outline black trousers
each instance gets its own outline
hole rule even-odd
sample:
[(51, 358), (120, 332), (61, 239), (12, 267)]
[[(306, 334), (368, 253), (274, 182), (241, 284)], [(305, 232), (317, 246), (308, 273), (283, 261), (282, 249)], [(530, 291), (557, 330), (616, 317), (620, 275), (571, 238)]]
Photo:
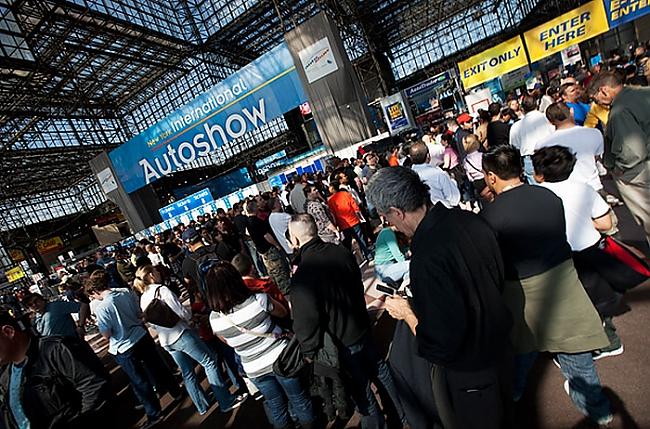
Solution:
[(625, 280), (628, 268), (600, 249), (597, 244), (578, 252), (573, 252), (574, 265), (580, 280), (586, 290), (588, 295), (601, 317), (611, 317), (615, 315), (620, 303), (623, 294), (614, 289), (613, 285), (619, 285), (620, 281)]
[(501, 366), (475, 371), (456, 371), (434, 365), (431, 374), (433, 394), (440, 421), (444, 429), (501, 429), (514, 427), (514, 417), (512, 403), (512, 365), (505, 362)]

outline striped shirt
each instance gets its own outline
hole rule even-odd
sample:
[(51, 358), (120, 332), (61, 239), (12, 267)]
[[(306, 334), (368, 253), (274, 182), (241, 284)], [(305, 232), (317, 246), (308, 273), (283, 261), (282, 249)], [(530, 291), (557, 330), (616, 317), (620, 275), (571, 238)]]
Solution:
[(242, 303), (234, 307), (232, 311), (225, 315), (219, 312), (211, 312), (210, 317), (210, 324), (215, 335), (223, 338), (228, 345), (232, 347), (241, 358), (243, 368), (249, 378), (261, 377), (273, 371), (273, 365), (289, 340), (272, 337), (282, 333), (282, 329), (275, 324), (269, 315), (273, 307), (266, 294), (260, 293), (251, 296)]

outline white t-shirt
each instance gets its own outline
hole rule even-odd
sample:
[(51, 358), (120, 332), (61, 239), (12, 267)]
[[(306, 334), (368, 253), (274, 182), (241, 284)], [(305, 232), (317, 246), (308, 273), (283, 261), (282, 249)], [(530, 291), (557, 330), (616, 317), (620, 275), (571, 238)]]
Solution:
[(158, 338), (161, 346), (166, 346), (175, 343), (186, 329), (190, 329), (187, 322), (191, 319), (191, 311), (182, 305), (180, 301), (167, 287), (156, 284), (150, 284), (140, 298), (140, 306), (143, 312), (148, 306), (154, 298), (156, 290), (160, 287), (160, 291), (158, 298), (164, 302), (175, 313), (180, 317), (180, 321), (172, 328), (167, 328), (151, 323), (149, 323), (158, 334)]
[(598, 193), (589, 185), (569, 179), (565, 181), (552, 183), (548, 182), (541, 183), (540, 185), (550, 190), (558, 196), (563, 202), (565, 216), (567, 239), (573, 251), (581, 251), (597, 243), (601, 238), (600, 234), (594, 226), (592, 220), (602, 217), (609, 212), (610, 207)]
[(159, 253), (148, 253), (148, 255), (147, 255), (153, 266), (162, 265), (164, 265), (164, 260), (163, 256)]
[(596, 129), (579, 126), (575, 126), (571, 128), (557, 130), (536, 145), (535, 150), (545, 147), (554, 146), (561, 146), (569, 148), (576, 155), (576, 164), (570, 178), (572, 180), (586, 183), (593, 187), (596, 191), (603, 188), (596, 165), (595, 156), (602, 156), (604, 149), (604, 144), (603, 137), (600, 131)]
[(274, 212), (269, 215), (268, 219), (272, 230), (276, 238), (279, 243), (283, 248), (287, 254), (293, 254), (293, 249), (290, 244), (285, 235), (288, 229), (288, 226), (291, 219), (291, 215), (283, 212)]
[(430, 156), (431, 160), (430, 163), (434, 166), (438, 167), (443, 164), (444, 153), (445, 147), (440, 144), (434, 143), (425, 143), (429, 151)]
[(528, 156), (533, 154), (537, 143), (553, 133), (554, 128), (547, 119), (545, 115), (535, 110), (527, 113), (523, 118), (512, 125), (510, 132), (510, 144), (519, 149), (522, 156)]

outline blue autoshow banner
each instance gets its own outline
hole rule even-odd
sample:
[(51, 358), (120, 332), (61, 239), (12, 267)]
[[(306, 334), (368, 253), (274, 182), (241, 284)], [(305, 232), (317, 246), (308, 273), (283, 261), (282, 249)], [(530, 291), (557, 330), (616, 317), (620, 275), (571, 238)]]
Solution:
[(286, 43), (282, 43), (266, 54), (244, 67), (189, 103), (109, 153), (114, 169), (128, 194), (218, 149), (228, 142), (264, 125), (269, 121), (304, 103), (307, 99)]
[(199, 207), (211, 202), (214, 201), (213, 197), (209, 189), (207, 188), (188, 196), (158, 210), (163, 220), (168, 220)]
[(647, 0), (603, 0), (605, 7), (609, 23), (610, 29), (625, 23), (630, 22), (650, 12), (650, 2)]

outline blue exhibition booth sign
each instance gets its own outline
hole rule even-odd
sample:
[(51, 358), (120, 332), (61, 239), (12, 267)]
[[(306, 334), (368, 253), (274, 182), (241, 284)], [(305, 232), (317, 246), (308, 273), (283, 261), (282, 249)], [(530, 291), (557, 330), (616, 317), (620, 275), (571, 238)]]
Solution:
[(210, 189), (206, 188), (202, 190), (186, 197), (171, 204), (159, 209), (160, 214), (163, 220), (168, 220), (197, 208), (201, 207), (215, 200), (213, 198)]
[(215, 151), (219, 148), (255, 129), (263, 126), (271, 120), (308, 101), (286, 43), (282, 43), (176, 111), (119, 147), (109, 153), (115, 171), (126, 191), (130, 193)]

